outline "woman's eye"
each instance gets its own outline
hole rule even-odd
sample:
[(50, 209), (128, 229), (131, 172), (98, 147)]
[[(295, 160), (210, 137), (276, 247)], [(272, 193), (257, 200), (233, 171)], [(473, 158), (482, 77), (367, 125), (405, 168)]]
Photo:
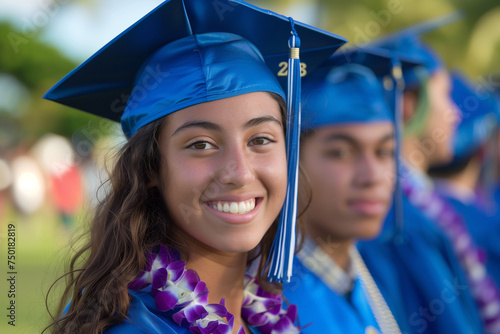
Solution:
[(215, 148), (215, 146), (207, 142), (197, 142), (192, 144), (188, 147), (196, 150), (206, 150)]
[(250, 144), (251, 146), (264, 145), (274, 142), (274, 141), (268, 138), (264, 137), (257, 137), (259, 138), (252, 139), (250, 142)]

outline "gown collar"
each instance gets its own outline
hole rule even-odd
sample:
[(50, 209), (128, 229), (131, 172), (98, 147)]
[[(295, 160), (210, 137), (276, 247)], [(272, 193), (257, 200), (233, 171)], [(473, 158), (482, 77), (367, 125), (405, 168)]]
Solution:
[(352, 264), (352, 258), (351, 254), (353, 249), (355, 250), (354, 246), (351, 247), (348, 265), (346, 270), (342, 269), (322, 248), (309, 237), (306, 237), (302, 249), (297, 255), (298, 259), (310, 270), (316, 275), (333, 291), (334, 291), (340, 295), (345, 295), (351, 292), (353, 288), (355, 279), (355, 275)]

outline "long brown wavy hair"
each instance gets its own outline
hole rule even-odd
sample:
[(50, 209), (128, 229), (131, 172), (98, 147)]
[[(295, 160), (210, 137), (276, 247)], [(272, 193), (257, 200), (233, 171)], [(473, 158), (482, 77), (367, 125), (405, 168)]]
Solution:
[[(110, 189), (106, 197), (98, 206), (85, 237), (85, 242), (70, 259), (68, 273), (58, 279), (53, 285), (62, 279), (66, 279), (65, 288), (50, 325), (45, 328), (44, 332), (49, 330), (53, 333), (101, 333), (109, 327), (126, 319), (130, 301), (128, 290), (128, 284), (135, 279), (146, 265), (146, 252), (151, 251), (155, 245), (161, 244), (177, 249), (186, 260), (189, 254), (178, 233), (178, 229), (171, 219), (159, 188), (151, 185), (160, 184), (161, 159), (158, 142), (159, 131), (164, 123), (164, 118), (143, 126), (134, 134), (118, 153), (117, 161), (110, 175), (109, 183)], [(270, 292), (280, 289), (280, 285), (269, 283), (265, 280), (265, 266), (276, 231), (277, 218), (261, 241), (260, 245), (250, 252), (248, 258), (249, 263), (258, 258), (260, 259), (258, 272), (264, 275), (257, 278), (262, 287)], [(271, 94), (279, 102), (284, 126), (286, 122), (286, 108), (284, 100), (276, 94)]]

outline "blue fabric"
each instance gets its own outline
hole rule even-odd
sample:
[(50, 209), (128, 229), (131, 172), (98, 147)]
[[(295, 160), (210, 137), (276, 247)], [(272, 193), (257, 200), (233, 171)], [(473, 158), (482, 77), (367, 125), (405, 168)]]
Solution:
[(360, 47), (344, 47), (340, 49), (327, 60), (327, 62), (323, 63), (320, 69), (324, 67), (337, 67), (355, 63), (368, 67), (374, 72), (377, 77), (382, 78), (391, 74), (394, 64), (394, 58), (399, 61), (403, 71), (418, 66), (422, 65), (421, 60), (418, 56), (414, 56), (406, 54), (404, 55), (400, 52), (379, 47), (375, 47), (370, 45), (364, 45)]
[(488, 272), (500, 287), (500, 222), (499, 217), (494, 216), (490, 216), (480, 209), (480, 204), (474, 201), (469, 203), (465, 203), (446, 193), (440, 192), (438, 187), (437, 189), (440, 194), (463, 218), (466, 224), (472, 238), (475, 242), (485, 253), (487, 259), (486, 264)]
[(482, 333), (482, 327), (474, 301), (467, 287), (464, 273), (446, 237), (433, 224), (422, 215), (403, 197), (404, 221), (404, 228), (397, 236), (392, 235), (394, 223), (394, 211), (390, 211), (384, 223), (384, 229), (379, 237), (371, 241), (358, 242), (358, 248), (364, 260), (403, 333), (464, 333)]
[(499, 117), (499, 108), (497, 102), (491, 94), (478, 94), (478, 89), (469, 82), (463, 74), (454, 71), (451, 75), (453, 87), (452, 93), (452, 97), (455, 103), (461, 111), (461, 120), (457, 127), (453, 151), (455, 161), (464, 159), (476, 153), (498, 127)]
[[(160, 312), (156, 309), (154, 299), (150, 293), (150, 285), (141, 291), (129, 291), (132, 296), (130, 307), (127, 315), (129, 319), (108, 329), (103, 333), (108, 334), (155, 334), (159, 333), (164, 334), (171, 334), (175, 333), (180, 334), (187, 334), (192, 332), (189, 329), (178, 326), (168, 315), (170, 313)], [(260, 331), (254, 329), (250, 329), (252, 334), (260, 334)]]
[(156, 310), (154, 299), (150, 293), (150, 287), (149, 287), (137, 292), (128, 290), (132, 296), (130, 307), (127, 315), (130, 319), (114, 326), (104, 332), (107, 334), (113, 334), (158, 333), (166, 334), (175, 333), (190, 333), (189, 329), (180, 327), (162, 312)]
[(491, 223), (490, 228), (478, 238), (478, 243), (486, 250), (488, 258), (488, 271), (500, 287), (500, 245), (498, 241), (500, 238), (500, 185), (497, 185), (493, 195), (496, 207), (486, 213)]
[(341, 296), (333, 291), (319, 278), (301, 263), (299, 259), (295, 257), (294, 266), (294, 275), (289, 283), (282, 284), (284, 289), (283, 293), (285, 297), (289, 302), (298, 306), (298, 319), (301, 326), (311, 325), (303, 329), (301, 333), (307, 334), (326, 333), (345, 333), (360, 334), (365, 333), (367, 327), (371, 326), (379, 330), (378, 326), (361, 286), (359, 280), (355, 281), (354, 289), (349, 297)]
[[(157, 51), (147, 60), (135, 81), (135, 85), (121, 119), (123, 131), (128, 137), (137, 131), (142, 126), (178, 110), (200, 103), (222, 99), (252, 92), (265, 91), (278, 94), (285, 100), (285, 95), (275, 76), (266, 65), (258, 49), (248, 41), (237, 35), (229, 33), (207, 33), (186, 37), (168, 44)], [(151, 69), (161, 69), (161, 73), (157, 79), (151, 75)]]
[(420, 67), (409, 68), (403, 71), (403, 75), (406, 86), (409, 88), (417, 86), (419, 82), (419, 71), (424, 69), (427, 74), (431, 75), (444, 66), (443, 62), (439, 56), (420, 39), (421, 35), (425, 34), (441, 27), (455, 22), (463, 17), (462, 12), (455, 12), (450, 14), (438, 17), (409, 27), (397, 32), (368, 43), (371, 46), (383, 48), (397, 52), (400, 56), (418, 60), (421, 65)]
[(396, 42), (393, 44), (387, 44), (383, 46), (390, 50), (401, 52), (408, 52), (407, 56), (417, 56), (422, 66), (406, 69), (403, 72), (403, 78), (407, 88), (412, 88), (417, 86), (421, 79), (420, 78), (421, 75), (419, 71), (425, 70), (425, 75), (431, 75), (445, 67), (440, 57), (427, 45), (419, 40), (418, 37), (407, 37), (400, 41)]
[(395, 122), (395, 112), (391, 109), (392, 99), (388, 99), (381, 81), (388, 75), (393, 75), (394, 61), (396, 57), (403, 70), (408, 70), (420, 65), (417, 58), (403, 57), (398, 53), (381, 48), (367, 46), (360, 48), (343, 48), (333, 55), (310, 75), (303, 80), (302, 130), (320, 126), (351, 123), (358, 123), (388, 121)]
[(303, 80), (302, 95), (303, 100), (302, 109), (302, 130), (326, 126), (350, 123), (382, 122), (386, 121), (393, 122), (393, 114), (386, 103), (383, 89), (374, 73), (367, 67), (357, 64), (350, 64), (339, 67), (330, 67), (324, 70), (318, 71)]

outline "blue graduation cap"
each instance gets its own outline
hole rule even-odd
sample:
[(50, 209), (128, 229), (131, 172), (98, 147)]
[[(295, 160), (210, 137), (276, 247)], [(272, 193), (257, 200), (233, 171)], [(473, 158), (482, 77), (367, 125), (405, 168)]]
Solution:
[[(234, 0), (171, 0), (163, 3), (115, 38), (60, 81), (45, 94), (44, 98), (123, 123), (125, 134), (131, 136), (142, 124), (140, 111), (132, 112), (130, 105), (123, 116), (127, 102), (145, 105), (151, 102), (153, 90), (161, 90), (164, 96), (172, 94), (179, 98), (164, 102), (172, 106), (159, 117), (179, 109), (202, 102), (203, 93), (207, 95), (206, 101), (216, 99), (215, 95), (222, 93), (219, 98), (230, 97), (223, 94), (229, 89), (235, 88), (230, 84), (243, 84), (245, 77), (250, 76), (247, 82), (255, 84), (255, 77), (264, 73), (263, 69), (253, 75), (254, 68), (245, 68), (252, 62), (251, 58), (263, 57), (267, 66), (285, 90), (287, 86), (287, 62), (290, 50), (288, 45), (291, 29), (290, 19), (275, 13), (255, 7), (242, 1)], [(293, 26), (301, 40), (301, 61), (309, 72), (347, 41), (343, 38), (298, 22)], [(183, 77), (185, 82), (202, 80), (207, 75), (207, 93), (197, 91), (194, 84), (182, 86), (177, 81)], [(246, 62), (228, 64), (237, 59), (248, 57)], [(235, 41), (235, 37), (223, 33), (234, 34), (243, 38), (240, 42)], [(166, 56), (173, 64), (158, 60)], [(268, 90), (274, 92), (278, 89), (269, 84)], [(195, 63), (193, 53), (202, 59)], [(189, 70), (196, 73), (186, 76)], [(227, 86), (213, 84), (224, 82)], [(211, 64), (214, 59), (221, 62)], [(142, 77), (136, 75), (142, 70)], [(252, 57), (244, 53), (253, 53)], [(232, 71), (223, 71), (227, 67)], [(144, 64), (149, 59), (152, 63)], [(267, 90), (261, 85), (260, 90)], [(167, 47), (174, 42), (179, 43)]]
[(116, 121), (120, 121), (125, 135), (130, 138), (140, 127), (169, 114), (192, 105), (257, 91), (273, 92), (285, 97), (282, 89), (286, 89), (288, 121), (287, 145), (289, 181), (285, 203), (281, 213), (270, 268), (270, 279), (279, 281), (290, 277), (295, 242), (296, 196), (298, 177), (298, 145), (300, 130), (300, 86), (301, 76), (312, 70), (346, 42), (344, 38), (298, 22), (267, 10), (261, 9), (239, 0), (170, 0), (163, 3), (115, 38), (59, 82), (45, 94), (44, 98)]
[(453, 87), (452, 94), (452, 99), (461, 111), (461, 120), (456, 130), (453, 147), (453, 159), (449, 164), (450, 166), (465, 160), (477, 152), (481, 146), (485, 144), (497, 128), (500, 121), (500, 109), (494, 96), (490, 94), (478, 94), (476, 87), (461, 73), (456, 71), (451, 73)]
[(386, 102), (382, 85), (371, 69), (359, 64), (351, 63), (340, 66), (334, 66), (324, 73), (315, 73), (303, 81), (302, 130), (306, 130), (326, 126), (353, 123), (361, 123), (383, 121), (393, 121), (393, 115)]
[(425, 34), (447, 25), (456, 22), (464, 17), (462, 11), (458, 11), (435, 18), (409, 27), (405, 29), (370, 42), (368, 44), (375, 47), (379, 47), (398, 52), (400, 56), (418, 60), (422, 66), (414, 67), (403, 72), (404, 81), (407, 88), (414, 88), (419, 82), (422, 74), (431, 75), (444, 66), (441, 59), (431, 48), (421, 41), (420, 37)]
[[(302, 129), (304, 130), (324, 125), (347, 123), (390, 121), (395, 122), (397, 111), (393, 105), (393, 97), (388, 95), (388, 91), (393, 92), (397, 87), (401, 88), (402, 83), (400, 79), (402, 70), (409, 70), (421, 64), (416, 60), (400, 57), (397, 53), (380, 48), (366, 46), (362, 48), (342, 49), (332, 56), (308, 77), (304, 78), (303, 91), (303, 103), (302, 110), (303, 120)], [(390, 78), (391, 82), (388, 84), (386, 80)]]

